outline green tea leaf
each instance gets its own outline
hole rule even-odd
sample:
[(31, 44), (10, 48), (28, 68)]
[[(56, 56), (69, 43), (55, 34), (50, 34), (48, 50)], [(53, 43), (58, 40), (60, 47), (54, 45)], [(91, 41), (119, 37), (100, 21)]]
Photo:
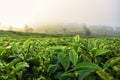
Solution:
[(23, 44), (23, 48), (26, 48), (24, 49), (29, 48), (30, 43), (30, 39), (26, 40)]
[(13, 59), (10, 63), (7, 64), (8, 69), (9, 68), (10, 68), (20, 61), (22, 59), (18, 58)]
[(114, 65), (120, 61), (120, 57), (114, 57), (106, 61), (103, 67), (105, 69), (109, 67)]
[(75, 36), (74, 40), (75, 38), (75, 42), (79, 42), (80, 40), (80, 36), (78, 35), (76, 36)]
[(75, 52), (77, 53), (79, 48), (80, 48), (80, 45), (75, 43), (73, 43), (71, 44)]
[(96, 44), (96, 41), (92, 40), (89, 40), (88, 43), (88, 50), (90, 51), (95, 48)]
[(97, 71), (95, 70), (97, 69), (86, 69), (84, 70), (83, 70), (80, 72), (78, 80), (82, 80), (93, 72)]
[(99, 70), (95, 72), (104, 80), (113, 80), (113, 76), (112, 76), (104, 71), (103, 70)]
[(16, 64), (15, 67), (14, 71), (16, 72), (27, 67), (29, 67), (29, 65), (25, 62), (20, 62)]
[(0, 46), (0, 55), (5, 49), (5, 48)]
[(59, 50), (63, 49), (66, 49), (68, 47), (66, 46), (51, 46), (53, 47), (49, 47), (49, 49), (57, 50), (61, 49)]
[(82, 62), (84, 63), (80, 63), (75, 66), (74, 69), (75, 70), (88, 69), (93, 69), (100, 70), (102, 68), (96, 64), (88, 62)]
[(0, 59), (0, 69), (2, 69), (4, 67), (2, 62), (1, 61)]
[(11, 42), (10, 46), (13, 48), (11, 48), (13, 53), (17, 53), (18, 51), (18, 45), (17, 44), (13, 42), (12, 44)]
[(75, 77), (75, 74), (73, 73), (68, 73), (66, 72), (61, 75), (62, 76), (71, 77)]
[(71, 62), (75, 65), (77, 64), (78, 60), (78, 54), (73, 50), (72, 49), (69, 53), (69, 58)]
[(65, 71), (69, 68), (70, 63), (69, 58), (70, 57), (66, 55), (68, 54), (63, 53), (59, 53), (61, 54), (58, 54), (58, 59), (62, 65), (64, 67)]
[(50, 75), (56, 72), (57, 68), (58, 68), (57, 65), (49, 65), (48, 69), (49, 75)]
[(113, 67), (113, 70), (115, 70), (118, 76), (119, 75), (120, 77), (120, 65), (117, 65)]
[(99, 56), (100, 55), (106, 54), (106, 53), (110, 51), (108, 50), (97, 50), (96, 55), (95, 53), (95, 57)]
[(88, 62), (92, 62), (92, 58), (87, 54), (81, 54), (81, 56), (83, 59), (84, 60)]
[(17, 73), (18, 79), (21, 80), (22, 80), (23, 75), (23, 71), (21, 71)]

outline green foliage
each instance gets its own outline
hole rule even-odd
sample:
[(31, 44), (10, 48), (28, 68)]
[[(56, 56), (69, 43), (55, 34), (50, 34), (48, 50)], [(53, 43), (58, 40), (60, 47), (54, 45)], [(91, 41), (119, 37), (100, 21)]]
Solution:
[(102, 49), (104, 50), (100, 49), (102, 50), (98, 50), (95, 55), (95, 57), (105, 54), (111, 50), (106, 50)]
[(69, 58), (71, 62), (75, 65), (77, 64), (78, 60), (78, 54), (73, 50), (72, 49), (69, 53)]
[(79, 42), (80, 40), (80, 36), (78, 35), (74, 37), (75, 42)]
[(88, 69), (94, 69), (98, 70), (103, 69), (96, 64), (88, 62), (83, 62), (78, 64), (74, 67), (74, 71), (75, 70)]
[(120, 57), (114, 57), (106, 61), (106, 64), (105, 62), (104, 67), (105, 69), (116, 64), (120, 61)]
[[(45, 35), (41, 35), (40, 37), (34, 35), (30, 36), (30, 33), (25, 34), (19, 33), (19, 34), (24, 35), (29, 35), (20, 37), (16, 32), (16, 35), (11, 36), (1, 36), (0, 39), (0, 80), (119, 80), (120, 78), (120, 45), (120, 39), (95, 38), (83, 38), (78, 35), (74, 37), (54, 37), (45, 37)], [(14, 36), (15, 38), (12, 37)]]
[(80, 72), (78, 80), (82, 80), (93, 72), (97, 71), (94, 69), (86, 69), (84, 70), (83, 70)]
[(104, 80), (113, 80), (113, 77), (109, 74), (102, 70), (96, 71), (96, 73)]
[(58, 55), (58, 59), (64, 68), (66, 72), (67, 69), (68, 70), (70, 63), (68, 55), (64, 53), (61, 53)]

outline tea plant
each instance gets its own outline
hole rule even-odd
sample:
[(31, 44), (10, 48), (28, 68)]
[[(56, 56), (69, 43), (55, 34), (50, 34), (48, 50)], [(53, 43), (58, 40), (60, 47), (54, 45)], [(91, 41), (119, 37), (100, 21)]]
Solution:
[(34, 38), (19, 38), (19, 39), (8, 37), (10, 38), (4, 37), (0, 37), (0, 79), (3, 80), (119, 80), (120, 78), (120, 39), (94, 38), (82, 38), (78, 35), (74, 37), (58, 37), (60, 38), (54, 37)]

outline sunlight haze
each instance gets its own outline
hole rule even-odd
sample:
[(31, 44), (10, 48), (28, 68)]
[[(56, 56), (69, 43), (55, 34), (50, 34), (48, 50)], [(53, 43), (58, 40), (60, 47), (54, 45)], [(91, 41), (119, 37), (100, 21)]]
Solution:
[(24, 26), (25, 24), (32, 25), (42, 24), (49, 23), (84, 23), (90, 25), (104, 25), (119, 26), (120, 24), (120, 15), (119, 17), (120, 12), (119, 7), (120, 1), (118, 0), (0, 0), (0, 22), (2, 26), (7, 27), (11, 25), (14, 27), (19, 28), (25, 27)]

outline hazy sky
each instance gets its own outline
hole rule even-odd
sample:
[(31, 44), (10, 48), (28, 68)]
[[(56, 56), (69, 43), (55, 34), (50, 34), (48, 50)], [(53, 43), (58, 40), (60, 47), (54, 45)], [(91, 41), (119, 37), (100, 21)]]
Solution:
[(85, 23), (89, 25), (105, 25), (120, 26), (120, 8), (119, 10), (120, 4), (120, 0), (0, 0), (0, 22), (2, 26), (7, 26), (12, 25), (17, 27), (21, 27), (25, 24), (29, 24), (30, 25), (34, 24), (53, 23)]

